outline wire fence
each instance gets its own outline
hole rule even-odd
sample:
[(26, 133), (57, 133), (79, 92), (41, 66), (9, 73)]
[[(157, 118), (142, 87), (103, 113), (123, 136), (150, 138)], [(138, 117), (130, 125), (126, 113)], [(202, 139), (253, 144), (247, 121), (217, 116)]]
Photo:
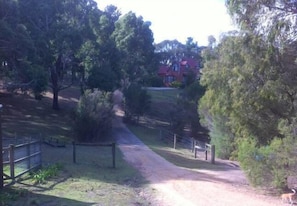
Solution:
[[(167, 130), (161, 129), (159, 131), (159, 137), (160, 139), (171, 147), (175, 149), (186, 149), (194, 153), (194, 157), (197, 158), (199, 155), (200, 157), (204, 156), (206, 160), (210, 159), (210, 161), (213, 165), (215, 162), (215, 146), (195, 139), (194, 138), (178, 135)], [(209, 159), (208, 155), (209, 156), (211, 157)]]

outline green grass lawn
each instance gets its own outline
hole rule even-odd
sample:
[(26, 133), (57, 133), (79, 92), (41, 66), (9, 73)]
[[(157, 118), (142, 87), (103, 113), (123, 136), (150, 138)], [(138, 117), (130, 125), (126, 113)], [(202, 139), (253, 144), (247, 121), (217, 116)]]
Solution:
[(153, 128), (149, 128), (144, 126), (138, 125), (127, 125), (130, 131), (134, 133), (140, 140), (155, 152), (164, 158), (168, 161), (180, 167), (197, 170), (202, 169), (217, 170), (221, 170), (222, 166), (218, 164), (212, 164), (208, 161), (203, 160), (194, 158), (194, 154), (188, 149), (175, 149), (169, 144), (162, 141), (159, 136), (159, 129)]
[[(127, 125), (132, 132), (138, 137), (148, 146), (155, 152), (170, 162), (178, 166), (183, 167), (190, 169), (204, 169), (219, 170), (221, 169), (220, 165), (213, 165), (206, 161), (202, 160), (205, 156), (198, 159), (194, 159), (194, 154), (188, 149), (173, 149), (173, 145), (169, 145), (169, 144), (162, 141), (159, 136), (160, 128), (168, 130), (170, 129), (170, 125), (169, 121), (170, 117), (170, 113), (174, 110), (178, 97), (182, 91), (182, 89), (156, 89), (158, 90), (151, 89), (147, 89), (148, 92), (151, 96), (151, 105), (152, 109), (139, 125)], [(151, 124), (152, 121), (155, 124)]]
[(177, 101), (178, 95), (183, 91), (180, 89), (167, 89), (163, 90), (161, 89), (157, 90), (151, 89), (147, 89), (148, 94), (151, 96), (151, 103), (150, 108), (146, 115), (148, 117), (154, 122), (158, 121), (162, 126), (168, 126), (168, 120), (170, 117), (172, 111), (174, 111)]
[(47, 180), (41, 184), (36, 184), (35, 179), (27, 175), (20, 179), (14, 184), (1, 192), (0, 199), (4, 200), (6, 198), (6, 205), (72, 205), (113, 205), (149, 205), (149, 202), (139, 195), (141, 193), (149, 193), (149, 195), (153, 193), (146, 185), (147, 183), (141, 175), (124, 161), (119, 150), (116, 150), (116, 169), (112, 168), (111, 153), (110, 148), (86, 147), (77, 148), (77, 164), (72, 163), (72, 149), (70, 144), (65, 148), (54, 148), (44, 145), (43, 150), (51, 150), (51, 153), (45, 152), (43, 158), (45, 166), (57, 164), (61, 165), (57, 175)]
[[(18, 179), (16, 183), (5, 187), (0, 193), (0, 205), (66, 205), (79, 205), (83, 206), (90, 205), (150, 205), (150, 197), (154, 195), (154, 191), (149, 188), (145, 180), (138, 171), (125, 162), (119, 149), (116, 149), (116, 169), (112, 168), (112, 156), (110, 147), (89, 147), (81, 146), (77, 147), (77, 164), (73, 163), (73, 150), (71, 144), (67, 144), (66, 147), (52, 147), (43, 143), (42, 148), (42, 159), (44, 167), (57, 164), (62, 165), (56, 176), (48, 180), (42, 184), (36, 184), (31, 175), (25, 175)], [(74, 88), (70, 88), (70, 90), (62, 92), (59, 97), (61, 110), (55, 111), (51, 109), (52, 100), (50, 95), (46, 95), (41, 101), (37, 101), (29, 95), (10, 95), (0, 96), (0, 100), (3, 105), (3, 136), (9, 138), (19, 138), (40, 136), (71, 140), (73, 136), (71, 128), (71, 114), (72, 110), (76, 104), (79, 96)]]
[[(148, 186), (146, 181), (137, 170), (125, 162), (119, 149), (116, 149), (116, 169), (112, 168), (112, 163), (111, 148), (78, 146), (77, 151), (76, 164), (73, 163), (73, 154), (72, 145), (68, 144), (61, 148), (49, 146), (45, 144), (42, 147), (42, 157), (43, 165), (46, 166), (58, 164), (62, 166), (55, 177), (51, 178), (42, 184), (36, 184), (33, 178), (29, 175), (23, 176), (14, 184), (6, 187), (0, 194), (0, 205), (79, 205), (83, 206), (92, 205), (144, 205), (152, 205), (154, 195), (154, 191)], [(45, 138), (52, 137), (71, 141), (73, 134), (71, 128), (72, 117), (71, 113), (78, 100), (78, 96), (76, 88), (70, 88), (70, 90), (62, 92), (60, 98), (61, 111), (55, 111), (51, 109), (51, 95), (46, 95), (41, 101), (37, 101), (29, 95), (0, 96), (4, 110), (2, 115), (3, 119), (3, 133), (5, 137), (11, 137), (16, 138), (40, 136)], [(153, 128), (129, 126), (132, 132), (137, 136), (154, 151), (168, 160), (179, 166), (192, 169), (207, 168), (215, 169), (215, 166), (205, 162), (193, 159), (193, 155), (186, 151), (172, 149), (158, 139), (159, 131)], [(164, 91), (152, 91), (153, 101), (157, 105), (168, 102), (174, 103), (179, 90), (167, 90), (165, 94)]]
[(149, 202), (144, 199), (139, 195), (141, 192), (148, 193), (152, 192), (146, 185), (147, 183), (140, 174), (123, 160), (121, 152), (117, 149), (116, 152), (116, 168), (112, 168), (112, 161), (111, 148), (107, 147), (95, 147), (77, 146), (76, 150), (77, 154), (76, 163), (72, 163), (72, 145), (67, 145), (66, 148), (55, 148), (47, 145), (43, 145), (43, 151), (52, 151), (43, 153), (43, 157), (44, 165), (49, 165), (58, 164), (62, 166), (57, 175), (42, 184), (35, 184), (34, 179), (26, 176), (8, 189), (18, 191), (22, 191), (26, 190), (27, 192), (20, 196), (15, 201), (10, 201), (12, 205), (21, 205), (25, 202), (29, 205), (45, 205), (50, 203), (52, 205), (92, 205), (96, 204), (103, 205), (149, 205)]
[(161, 90), (163, 89), (157, 90), (147, 89), (148, 94), (151, 95), (153, 104), (154, 103), (159, 102), (175, 102), (176, 99), (179, 94), (182, 90), (180, 89), (169, 89)]

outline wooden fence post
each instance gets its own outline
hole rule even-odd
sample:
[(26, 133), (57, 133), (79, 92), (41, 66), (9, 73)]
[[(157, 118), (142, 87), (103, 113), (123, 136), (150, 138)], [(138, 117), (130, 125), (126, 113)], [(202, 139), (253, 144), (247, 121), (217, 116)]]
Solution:
[(14, 165), (15, 167), (14, 162), (14, 150), (15, 150), (14, 148), (15, 146), (11, 144), (9, 147), (9, 154), (10, 170), (10, 176), (12, 180), (13, 183), (15, 180), (15, 169)]
[(42, 150), (42, 142), (40, 138), (39, 143), (39, 151), (41, 152), (39, 156), (39, 162), (41, 168), (42, 165), (42, 154), (41, 156)]
[[(30, 149), (31, 145), (29, 144), (26, 145), (27, 149), (26, 147), (27, 157), (29, 157), (31, 152)], [(27, 164), (27, 168), (25, 169), (30, 169), (31, 167), (31, 158), (28, 158)]]
[(113, 164), (113, 168), (115, 168), (115, 143), (112, 143), (112, 150)]
[(211, 145), (211, 163), (214, 164), (215, 164), (215, 145)]
[(176, 144), (177, 138), (175, 133), (174, 136), (174, 143), (173, 148), (176, 149)]
[(194, 152), (196, 143), (195, 144), (196, 140), (193, 139), (195, 138), (191, 138), (192, 144), (192, 149), (191, 147), (192, 153)]
[(194, 157), (197, 158), (197, 150), (198, 149), (194, 148)]
[(73, 163), (76, 163), (76, 146), (74, 141), (72, 142), (73, 146)]

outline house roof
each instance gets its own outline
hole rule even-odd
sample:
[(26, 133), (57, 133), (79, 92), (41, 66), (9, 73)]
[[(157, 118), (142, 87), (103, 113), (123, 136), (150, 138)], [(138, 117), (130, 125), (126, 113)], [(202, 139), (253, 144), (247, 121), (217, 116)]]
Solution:
[(192, 58), (183, 58), (181, 62), (180, 61), (180, 65), (185, 66), (185, 65), (189, 65), (190, 68), (197, 68), (198, 66), (198, 61)]
[[(191, 69), (198, 69), (199, 67), (198, 61), (192, 58), (184, 58), (179, 61), (170, 62), (172, 63), (167, 65), (162, 65), (160, 66), (158, 71), (158, 75), (164, 76), (165, 75), (171, 75), (175, 76), (177, 72), (172, 70), (171, 65), (175, 63), (176, 65), (176, 63), (180, 65), (180, 71), (177, 73), (183, 73), (187, 72), (186, 69), (187, 68), (189, 67)], [(185, 66), (189, 65), (188, 66), (188, 67)]]

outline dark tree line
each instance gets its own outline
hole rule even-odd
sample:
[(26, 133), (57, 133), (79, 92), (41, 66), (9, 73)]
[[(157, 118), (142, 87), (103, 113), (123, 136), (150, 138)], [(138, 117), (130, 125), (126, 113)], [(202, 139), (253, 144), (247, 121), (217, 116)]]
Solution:
[(150, 23), (143, 21), (142, 17), (137, 17), (132, 11), (122, 16), (115, 6), (110, 5), (103, 11), (99, 10), (95, 1), (91, 0), (35, 0), (29, 1), (21, 0), (17, 1), (1, 0), (0, 5), (0, 56), (2, 79), (17, 86), (28, 82), (37, 99), (48, 86), (53, 90), (53, 109), (59, 109), (58, 98), (58, 92), (80, 81), (82, 92), (87, 88), (96, 88), (106, 91), (111, 91), (121, 85), (124, 80), (130, 82), (141, 81), (144, 75), (150, 70), (157, 70), (157, 62), (153, 61), (154, 57), (153, 34), (150, 29)]

